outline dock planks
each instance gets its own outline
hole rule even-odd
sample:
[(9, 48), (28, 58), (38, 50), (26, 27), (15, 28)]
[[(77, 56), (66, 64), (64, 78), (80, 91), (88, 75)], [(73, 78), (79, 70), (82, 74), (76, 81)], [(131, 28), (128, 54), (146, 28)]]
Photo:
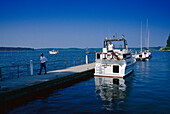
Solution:
[(20, 77), (20, 78), (11, 79), (3, 81), (0, 82), (1, 89), (0, 92), (0, 103), (20, 97), (24, 95), (30, 94), (36, 92), (43, 90), (43, 89), (59, 85), (64, 83), (69, 82), (73, 80), (76, 80), (82, 77), (89, 76), (89, 75), (93, 76), (94, 71), (95, 63), (90, 63), (92, 64), (87, 64), (71, 67), (64, 69), (60, 70), (56, 70), (50, 71), (46, 74), (29, 76)]

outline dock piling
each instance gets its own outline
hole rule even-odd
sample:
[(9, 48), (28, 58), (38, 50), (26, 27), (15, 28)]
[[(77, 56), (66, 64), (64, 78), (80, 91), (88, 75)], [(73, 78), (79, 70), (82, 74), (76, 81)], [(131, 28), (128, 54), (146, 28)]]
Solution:
[(86, 64), (88, 64), (88, 55), (86, 55)]
[(30, 74), (32, 77), (33, 73), (33, 63), (31, 59), (30, 61)]

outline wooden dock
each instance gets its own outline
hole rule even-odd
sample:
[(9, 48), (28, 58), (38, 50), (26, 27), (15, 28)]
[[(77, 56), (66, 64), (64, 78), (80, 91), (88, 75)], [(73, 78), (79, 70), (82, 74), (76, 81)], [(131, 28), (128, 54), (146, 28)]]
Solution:
[(49, 71), (46, 75), (44, 74), (40, 75), (26, 76), (18, 78), (6, 80), (0, 82), (1, 87), (0, 90), (0, 104), (2, 104), (6, 103), (11, 100), (16, 99), (23, 96), (33, 94), (40, 91), (44, 90), (48, 88), (59, 86), (65, 83), (71, 83), (71, 81), (78, 80), (81, 78), (89, 76), (93, 77), (95, 63), (90, 63), (92, 64), (87, 64), (71, 67), (65, 69), (59, 70)]

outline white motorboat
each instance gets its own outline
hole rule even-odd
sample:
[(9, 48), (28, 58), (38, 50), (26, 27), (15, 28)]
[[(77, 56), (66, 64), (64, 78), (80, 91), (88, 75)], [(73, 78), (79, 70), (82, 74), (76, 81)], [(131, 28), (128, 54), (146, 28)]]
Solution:
[(141, 37), (140, 35), (141, 43), (141, 49), (139, 54), (136, 53), (134, 57), (135, 57), (136, 61), (145, 61), (146, 59), (146, 53), (142, 52), (142, 20), (141, 23)]
[(53, 51), (49, 51), (49, 54), (57, 54), (59, 52), (56, 50), (51, 50)]
[[(103, 52), (100, 52), (96, 53), (96, 58), (95, 71), (94, 75), (100, 77), (106, 77), (119, 78), (123, 78), (129, 74), (133, 72), (134, 68), (133, 68), (136, 61), (134, 57), (133, 59), (131, 52), (128, 49), (127, 43), (125, 39), (123, 38), (119, 38), (121, 39), (105, 39), (104, 41), (104, 45)], [(113, 50), (115, 55), (117, 56), (118, 57), (112, 56), (114, 55), (112, 53), (108, 52), (106, 47), (108, 47), (108, 42), (112, 42), (113, 45), (116, 42), (121, 42), (119, 41), (123, 42), (124, 46), (124, 48), (123, 49), (121, 45), (120, 47), (122, 48), (118, 48)], [(120, 59), (119, 61), (117, 58), (117, 57)]]

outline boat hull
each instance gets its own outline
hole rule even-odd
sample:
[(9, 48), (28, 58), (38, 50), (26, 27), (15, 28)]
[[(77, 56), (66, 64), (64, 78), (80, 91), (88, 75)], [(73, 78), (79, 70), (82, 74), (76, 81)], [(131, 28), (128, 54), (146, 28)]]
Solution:
[(142, 53), (134, 56), (137, 62), (138, 61), (145, 61), (150, 59), (151, 57), (151, 53), (149, 52), (142, 52)]
[(135, 63), (137, 61), (134, 61), (130, 64), (126, 64), (128, 63), (124, 60), (120, 61), (116, 60), (108, 61), (106, 59), (105, 63), (104, 61), (96, 61), (95, 71), (94, 76), (100, 77), (104, 77), (117, 78), (123, 78), (133, 72)]
[(57, 54), (59, 52), (55, 52), (49, 51), (49, 54)]

